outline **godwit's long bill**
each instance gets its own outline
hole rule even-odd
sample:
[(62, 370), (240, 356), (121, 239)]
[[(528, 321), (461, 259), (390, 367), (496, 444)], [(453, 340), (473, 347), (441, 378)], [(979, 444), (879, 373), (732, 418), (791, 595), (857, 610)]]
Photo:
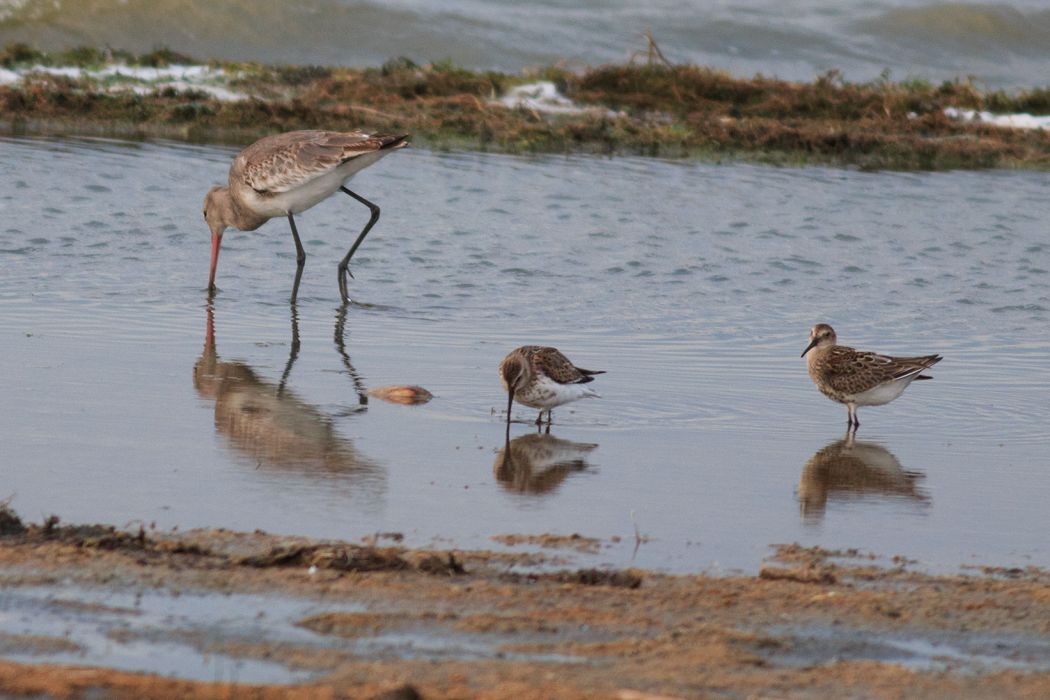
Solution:
[(380, 207), (345, 187), (345, 183), (356, 173), (391, 152), (407, 145), (407, 135), (369, 133), (359, 130), (344, 132), (306, 130), (282, 133), (260, 139), (242, 151), (231, 163), (228, 187), (214, 187), (207, 193), (204, 203), (204, 216), (211, 230), (212, 240), (209, 291), (214, 291), (216, 270), (223, 233), (228, 226), (244, 231), (255, 230), (272, 217), (287, 216), (297, 251), (297, 270), (291, 298), (295, 301), (306, 257), (293, 216), (310, 208), (339, 190), (368, 206), (371, 217), (338, 265), (339, 290), (344, 303), (348, 302), (347, 283), (349, 261), (380, 216)]
[(922, 373), (943, 359), (940, 355), (909, 357), (892, 357), (870, 352), (862, 352), (849, 347), (838, 345), (836, 333), (830, 325), (822, 323), (811, 328), (810, 342), (801, 355), (807, 358), (808, 371), (817, 388), (830, 399), (848, 405), (848, 426), (855, 428), (860, 425), (856, 410), (858, 406), (884, 405), (899, 397), (913, 380), (924, 380), (933, 378)]
[(595, 375), (605, 372), (583, 369), (575, 366), (569, 359), (554, 347), (522, 346), (510, 352), (502, 362), (499, 369), (501, 380), (508, 394), (507, 426), (509, 430), (511, 409), (515, 400), (526, 406), (541, 409), (535, 425), (541, 425), (544, 411), (546, 411), (548, 426), (552, 420), (551, 409), (580, 398), (599, 397), (596, 391), (585, 385), (593, 381)]

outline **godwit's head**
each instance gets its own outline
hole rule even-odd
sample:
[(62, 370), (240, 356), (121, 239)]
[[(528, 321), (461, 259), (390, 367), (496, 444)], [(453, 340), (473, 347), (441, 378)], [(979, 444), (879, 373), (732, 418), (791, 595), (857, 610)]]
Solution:
[(216, 186), (210, 189), (205, 198), (203, 208), (203, 214), (211, 232), (211, 263), (208, 289), (213, 291), (219, 251), (224, 231), (232, 222), (232, 203), (228, 188)]
[(815, 347), (819, 348), (833, 346), (837, 344), (837, 337), (833, 328), (829, 324), (821, 323), (816, 325), (811, 329), (810, 336), (810, 343), (802, 353), (803, 358), (811, 349)]
[(232, 224), (232, 205), (228, 187), (215, 186), (209, 190), (204, 200), (203, 211), (204, 217), (213, 235), (221, 237), (226, 228)]

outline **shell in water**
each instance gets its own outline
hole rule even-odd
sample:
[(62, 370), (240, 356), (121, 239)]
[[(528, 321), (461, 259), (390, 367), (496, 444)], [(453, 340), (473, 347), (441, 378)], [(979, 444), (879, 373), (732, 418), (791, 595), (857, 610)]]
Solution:
[(428, 402), (433, 396), (429, 391), (419, 386), (413, 385), (392, 385), (373, 388), (368, 391), (369, 396), (381, 399), (392, 403), (405, 404), (419, 404)]

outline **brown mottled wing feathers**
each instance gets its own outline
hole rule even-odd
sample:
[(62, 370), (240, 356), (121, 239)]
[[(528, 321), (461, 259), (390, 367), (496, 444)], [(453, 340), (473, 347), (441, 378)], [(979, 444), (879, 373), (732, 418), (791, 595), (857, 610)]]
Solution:
[(238, 159), (243, 159), (241, 174), (246, 185), (259, 192), (281, 193), (293, 189), (329, 172), (348, 160), (361, 155), (383, 149), (402, 141), (405, 137), (380, 134), (368, 134), (359, 130), (354, 132), (298, 131), (284, 133), (265, 138), (248, 147)]
[(538, 347), (533, 350), (535, 368), (559, 384), (584, 383), (590, 381), (591, 377), (572, 364), (560, 351), (552, 347)]
[(854, 394), (861, 393), (886, 382), (904, 378), (922, 371), (930, 367), (942, 358), (937, 355), (901, 358), (890, 357), (872, 352), (861, 352), (845, 346), (834, 346), (828, 350), (821, 365), (820, 369), (824, 382), (836, 391), (846, 394)]

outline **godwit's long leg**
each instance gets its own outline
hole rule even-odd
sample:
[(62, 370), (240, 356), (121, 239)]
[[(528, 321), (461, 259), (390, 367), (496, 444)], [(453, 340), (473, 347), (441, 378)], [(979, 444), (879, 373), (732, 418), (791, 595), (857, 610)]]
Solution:
[(290, 354), (278, 385), (277, 394), (278, 398), (283, 395), (287, 380), (290, 374), (291, 369), (297, 358), (301, 347), (298, 322), (298, 313), (296, 304), (293, 301), (290, 305), (291, 319), (291, 328), (292, 334)]
[(298, 289), (300, 284), (306, 258), (306, 254), (301, 242), (294, 220), (293, 216), (289, 211), (288, 218), (297, 252), (297, 270), (293, 286), (291, 298), (291, 303), (293, 307), (296, 302)]
[(368, 403), (368, 394), (363, 380), (352, 364), (345, 345), (345, 328), (348, 306), (344, 304), (337, 313), (337, 317), (334, 329), (334, 341), (346, 369), (352, 381), (359, 400), (359, 410), (365, 410)]
[(355, 193), (344, 186), (339, 188), (345, 193), (368, 207), (371, 213), (370, 218), (347, 253), (341, 261), (338, 268), (338, 278), (340, 291), (344, 304), (349, 302), (346, 277), (352, 275), (347, 268), (350, 260), (368, 233), (378, 220), (380, 216), (380, 208), (375, 204)]

